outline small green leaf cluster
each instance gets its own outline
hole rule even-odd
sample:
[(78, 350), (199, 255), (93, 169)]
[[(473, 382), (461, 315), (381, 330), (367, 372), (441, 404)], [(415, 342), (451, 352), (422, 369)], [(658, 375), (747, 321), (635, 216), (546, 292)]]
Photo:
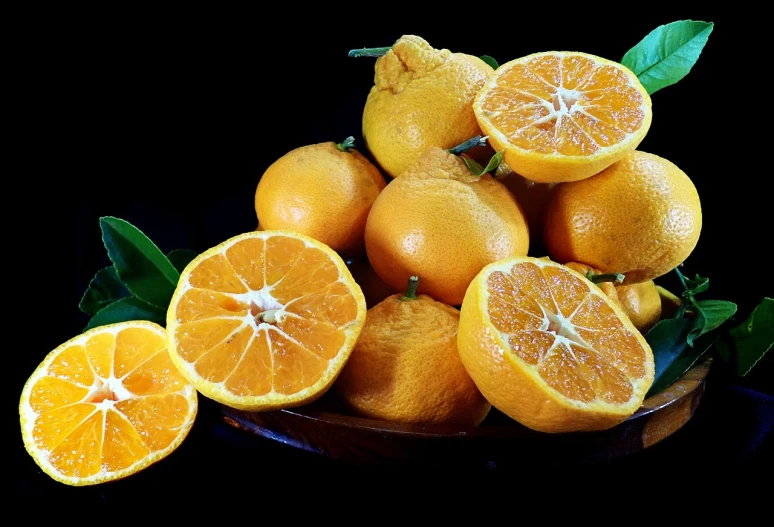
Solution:
[(91, 281), (79, 304), (79, 309), (91, 317), (84, 330), (104, 325), (131, 320), (146, 320), (165, 325), (167, 307), (171, 299), (182, 271), (197, 255), (194, 251), (184, 249), (174, 250), (166, 255), (141, 231), (125, 220), (109, 216), (100, 218), (102, 239), (112, 265), (99, 270)]

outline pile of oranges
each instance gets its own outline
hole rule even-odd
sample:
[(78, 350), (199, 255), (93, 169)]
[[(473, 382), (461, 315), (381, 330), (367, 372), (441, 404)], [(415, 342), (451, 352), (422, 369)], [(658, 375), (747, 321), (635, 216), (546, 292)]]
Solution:
[(172, 451), (186, 435), (196, 414), (196, 392), (234, 408), (257, 411), (286, 408), (311, 402), (331, 388), (358, 415), (403, 423), (479, 425), (492, 406), (526, 426), (544, 432), (592, 431), (616, 426), (637, 410), (654, 379), (653, 354), (642, 334), (661, 317), (661, 300), (653, 280), (680, 264), (694, 250), (701, 228), (701, 208), (696, 189), (686, 174), (668, 160), (635, 149), (648, 132), (652, 117), (651, 99), (634, 74), (622, 65), (585, 53), (553, 52), (532, 54), (493, 68), (475, 56), (435, 49), (419, 36), (403, 36), (376, 60), (374, 85), (365, 104), (361, 125), (368, 157), (359, 152), (351, 139), (299, 147), (277, 160), (262, 174), (254, 197), (259, 229), (231, 238), (201, 254), (184, 269), (168, 309), (166, 329), (149, 323), (130, 322), (96, 328), (61, 345), (44, 360), (23, 389), (20, 409), (25, 446), (44, 471), (60, 481), (83, 486), (132, 474)]

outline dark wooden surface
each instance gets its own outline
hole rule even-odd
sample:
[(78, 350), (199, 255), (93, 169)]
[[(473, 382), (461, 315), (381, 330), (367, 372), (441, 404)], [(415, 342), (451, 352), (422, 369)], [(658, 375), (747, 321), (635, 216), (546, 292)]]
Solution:
[(531, 453), (530, 460), (536, 463), (571, 462), (584, 463), (610, 460), (622, 455), (648, 448), (667, 438), (691, 419), (702, 398), (712, 358), (708, 356), (699, 361), (680, 379), (664, 391), (645, 400), (642, 407), (625, 422), (608, 430), (582, 433), (550, 434), (532, 431), (493, 409), (480, 427), (428, 426), (393, 423), (349, 415), (331, 391), (312, 404), (293, 409), (268, 412), (245, 412), (222, 406), (224, 422), (245, 431), (334, 459), (362, 463), (379, 464), (399, 462), (411, 464), (460, 464), (479, 465), (507, 463), (510, 458), (522, 458), (526, 447)]

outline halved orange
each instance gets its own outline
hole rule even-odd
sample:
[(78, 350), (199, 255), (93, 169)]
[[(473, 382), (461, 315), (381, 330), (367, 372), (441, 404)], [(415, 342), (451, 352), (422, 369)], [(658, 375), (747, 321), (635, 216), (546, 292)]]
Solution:
[(576, 52), (546, 52), (529, 55), (509, 62), (499, 67), (476, 97), (473, 107), (479, 125), (497, 151), (504, 150), (504, 159), (515, 172), (533, 181), (549, 183), (581, 180), (600, 172), (637, 147), (650, 127), (652, 115), (650, 97), (633, 72), (620, 64), (593, 55)]
[(43, 471), (54, 479), (75, 486), (90, 485), (122, 478), (135, 473), (168, 455), (180, 445), (192, 426), (197, 410), (197, 395), (195, 389), (176, 369), (168, 356), (165, 329), (147, 321), (131, 321), (94, 328), (64, 343), (49, 353), (27, 381), (22, 392), (19, 409), (23, 441), (26, 449)]
[(341, 258), (323, 243), (293, 232), (273, 230), (249, 232), (232, 238), (202, 253), (183, 270), (168, 310), (167, 329), (171, 357), (182, 372), (203, 395), (233, 408), (255, 411), (292, 407), (308, 402), (323, 394), (333, 383), (350, 354), (365, 320), (366, 306), (363, 294)]
[(594, 284), (577, 271), (549, 260), (526, 257), (516, 257), (493, 263), (484, 268), (470, 284), (461, 308), (458, 347), (463, 364), (484, 396), (499, 410), (533, 430), (548, 432), (563, 432), (607, 429), (623, 421), (639, 408), (654, 378), (654, 362), (651, 348), (622, 310)]

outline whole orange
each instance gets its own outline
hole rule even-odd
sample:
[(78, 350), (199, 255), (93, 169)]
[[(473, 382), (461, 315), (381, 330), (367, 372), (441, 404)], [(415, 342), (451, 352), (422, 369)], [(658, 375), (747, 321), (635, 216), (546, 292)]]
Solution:
[(374, 84), (367, 98), (362, 117), (363, 136), (370, 151), (383, 170), (392, 177), (400, 175), (429, 147), (451, 148), (469, 138), (481, 134), (471, 105), (476, 95), (494, 70), (477, 56), (435, 49), (425, 39), (412, 35), (405, 35), (398, 40), (387, 53), (376, 60)]
[(255, 210), (262, 230), (289, 230), (303, 234), (322, 242), (343, 255), (356, 254), (363, 251), (363, 237), (366, 219), (372, 204), (386, 183), (378, 169), (352, 146), (352, 137), (340, 144), (329, 142), (300, 147), (289, 152), (276, 161), (265, 171), (258, 184), (255, 196)]
[(457, 349), (457, 333), (459, 322), (459, 311), (426, 295), (415, 295), (410, 286), (405, 294), (394, 294), (367, 311), (365, 324), (352, 353), (334, 386), (339, 396), (361, 415), (377, 419), (416, 424), (441, 423), (476, 426), (484, 419), (491, 407), (478, 390), (462, 364)]
[(503, 184), (495, 180), (488, 174), (478, 177), (472, 174), (462, 159), (439, 148), (432, 147), (403, 175), (391, 181), (374, 202), (366, 224), (365, 240), (368, 259), (379, 277), (396, 290), (400, 290), (411, 275), (419, 275), (420, 291), (450, 305), (460, 305), (470, 281), (486, 264), (511, 256), (526, 255), (529, 247), (529, 233), (522, 209)]
[(550, 196), (551, 190), (557, 185), (553, 183), (541, 183), (530, 180), (514, 172), (507, 163), (501, 162), (494, 175), (497, 180), (503, 183), (514, 196), (523, 209), (528, 225), (532, 245), (540, 245), (542, 241), (544, 210)]
[(592, 276), (604, 274), (598, 270), (584, 264), (576, 262), (569, 262), (564, 265), (578, 272), (589, 279), (597, 285), (605, 295), (609, 297), (614, 303), (620, 307), (623, 307), (618, 296), (617, 288), (615, 286), (611, 281), (606, 281), (595, 283)]
[(584, 180), (557, 185), (553, 190), (544, 214), (544, 242), (549, 255), (553, 260), (564, 263), (571, 261), (582, 262), (606, 273), (623, 273), (627, 284), (647, 281), (663, 275), (684, 261), (692, 252), (698, 241), (702, 224), (701, 206), (697, 190), (689, 177), (673, 163), (658, 156), (640, 151), (635, 151), (601, 172)]

